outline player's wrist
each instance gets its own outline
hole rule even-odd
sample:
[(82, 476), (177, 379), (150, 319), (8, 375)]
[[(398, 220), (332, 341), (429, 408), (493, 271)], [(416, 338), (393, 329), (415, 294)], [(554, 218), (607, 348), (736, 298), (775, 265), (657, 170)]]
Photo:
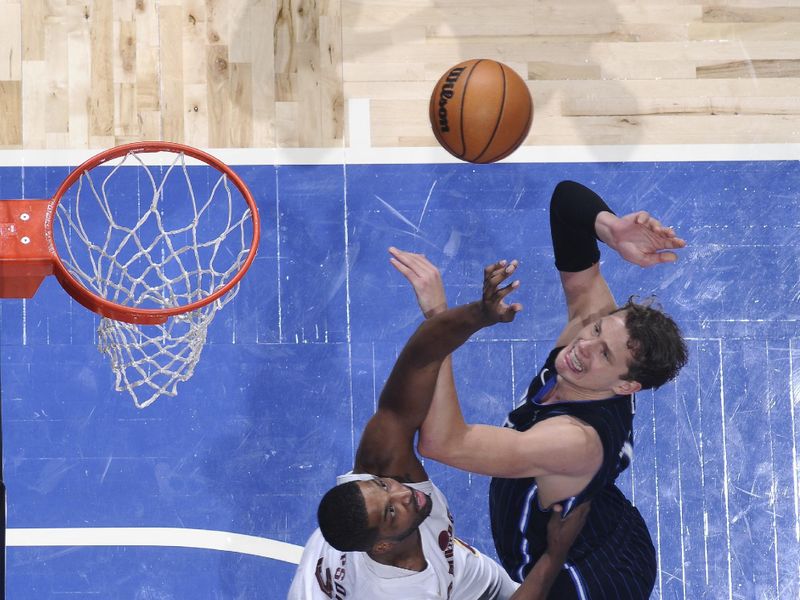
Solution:
[(483, 299), (472, 304), (477, 310), (475, 318), (479, 328), (482, 328), (490, 326), (500, 322), (500, 316), (494, 308), (494, 304)]
[(446, 301), (438, 305), (428, 309), (423, 309), (423, 314), (426, 319), (429, 319), (436, 315), (446, 311), (448, 308)]
[(613, 248), (613, 227), (620, 218), (608, 211), (600, 211), (595, 218), (595, 234), (598, 239)]
[(543, 557), (547, 557), (551, 564), (556, 565), (562, 565), (566, 561), (568, 550), (569, 548), (563, 550), (558, 548), (553, 548), (549, 547), (544, 551)]

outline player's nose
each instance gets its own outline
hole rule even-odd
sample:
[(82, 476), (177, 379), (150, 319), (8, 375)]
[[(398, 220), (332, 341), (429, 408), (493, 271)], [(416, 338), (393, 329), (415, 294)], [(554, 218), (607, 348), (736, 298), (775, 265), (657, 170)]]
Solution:
[(398, 486), (398, 488), (392, 492), (392, 496), (394, 501), (399, 502), (403, 504), (408, 504), (412, 501), (412, 497), (413, 491), (409, 488), (405, 486)]
[(578, 356), (582, 359), (586, 359), (590, 357), (592, 350), (594, 346), (595, 340), (589, 339), (584, 339), (579, 342), (576, 347)]

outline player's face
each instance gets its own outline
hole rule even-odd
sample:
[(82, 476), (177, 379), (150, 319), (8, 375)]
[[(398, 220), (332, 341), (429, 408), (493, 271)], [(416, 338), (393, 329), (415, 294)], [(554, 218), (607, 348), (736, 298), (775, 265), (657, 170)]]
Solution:
[[(622, 379), (628, 372), (628, 365), (632, 358), (632, 353), (628, 346), (629, 335), (625, 323), (625, 312), (620, 312), (598, 319), (582, 328), (573, 340), (560, 351), (556, 358), (555, 366), (559, 375), (567, 384), (589, 392), (612, 392), (618, 394), (636, 392), (639, 385)], [(632, 383), (635, 389), (630, 389)]]
[(432, 507), (432, 499), (427, 495), (421, 492), (390, 478), (376, 478), (358, 483), (365, 500), (370, 526), (377, 526), (379, 531), (379, 539), (388, 539), (396, 541), (400, 541), (412, 534), (430, 514)]

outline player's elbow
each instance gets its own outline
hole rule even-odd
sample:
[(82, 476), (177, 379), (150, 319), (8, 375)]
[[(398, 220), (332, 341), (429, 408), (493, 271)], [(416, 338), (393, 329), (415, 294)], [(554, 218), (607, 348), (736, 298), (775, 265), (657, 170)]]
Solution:
[(420, 433), (417, 444), (417, 450), (420, 455), (426, 458), (430, 458), (438, 461), (437, 455), (438, 455), (436, 444), (426, 436)]
[(446, 463), (447, 461), (447, 454), (446, 452), (447, 444), (424, 434), (424, 432), (421, 432), (418, 440), (417, 449), (420, 455), (426, 458)]

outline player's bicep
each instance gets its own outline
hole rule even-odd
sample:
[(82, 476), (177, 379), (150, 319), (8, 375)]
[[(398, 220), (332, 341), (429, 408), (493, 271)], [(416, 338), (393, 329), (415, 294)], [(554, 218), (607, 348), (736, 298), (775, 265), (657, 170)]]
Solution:
[(525, 432), (519, 432), (512, 429), (482, 425), (471, 425), (462, 443), (449, 450), (444, 462), (462, 469), (488, 476), (510, 478), (536, 477), (546, 475), (583, 475), (596, 469), (596, 456), (602, 454), (598, 435), (592, 429), (578, 426), (571, 422), (560, 421), (560, 416), (538, 424)]

